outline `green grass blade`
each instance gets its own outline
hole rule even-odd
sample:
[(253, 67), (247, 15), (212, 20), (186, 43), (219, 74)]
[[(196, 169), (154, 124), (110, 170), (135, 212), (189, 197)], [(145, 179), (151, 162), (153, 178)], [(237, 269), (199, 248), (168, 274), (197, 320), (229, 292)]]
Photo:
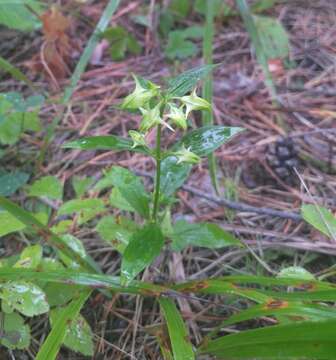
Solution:
[(173, 300), (166, 298), (161, 298), (159, 301), (162, 310), (167, 323), (168, 329), (174, 360), (194, 360), (195, 356), (189, 339), (189, 335), (186, 327), (182, 318), (173, 301)]
[(212, 355), (219, 359), (250, 359), (254, 358), (261, 359), (291, 359), (296, 358), (328, 360), (334, 360), (336, 356), (335, 336), (336, 320), (313, 322), (304, 322), (287, 325), (274, 326), (253, 330), (244, 331), (240, 333), (221, 337), (217, 339), (205, 343), (200, 350), (201, 353), (207, 353)]
[[(212, 1), (206, 1), (206, 21), (203, 42), (203, 56), (205, 64), (211, 65), (213, 61), (213, 52), (214, 24), (215, 12), (216, 4)], [(219, 193), (218, 187), (217, 174), (216, 158), (214, 154), (210, 154), (208, 157), (209, 170), (212, 184), (217, 194)], [(203, 86), (202, 93), (202, 97), (206, 100), (211, 104), (213, 100), (213, 76), (211, 72), (205, 80)], [(203, 126), (209, 125), (213, 125), (213, 112), (207, 111), (203, 111), (202, 116), (202, 122)]]
[(47, 338), (40, 349), (36, 357), (36, 360), (55, 360), (66, 335), (67, 324), (73, 320), (77, 317), (81, 309), (84, 305), (91, 292), (90, 290), (86, 290), (81, 293), (77, 299), (73, 299), (61, 312)]
[(88, 256), (84, 257), (80, 257), (63, 239), (54, 233), (46, 226), (39, 222), (35, 217), (25, 210), (13, 202), (1, 196), (0, 197), (0, 207), (7, 211), (21, 222), (38, 233), (44, 240), (62, 253), (78, 262), (82, 267), (88, 271), (100, 272), (99, 266), (96, 264), (92, 258)]
[(137, 281), (133, 281), (127, 286), (120, 286), (120, 278), (109, 275), (86, 273), (75, 271), (70, 269), (58, 271), (48, 271), (42, 272), (34, 270), (19, 268), (9, 268), (4, 267), (0, 269), (0, 281), (20, 281), (24, 280), (29, 281), (41, 281), (51, 283), (59, 283), (71, 286), (76, 285), (85, 286), (94, 289), (105, 289), (120, 293), (141, 295), (146, 296), (157, 296), (165, 292), (170, 289), (163, 286)]

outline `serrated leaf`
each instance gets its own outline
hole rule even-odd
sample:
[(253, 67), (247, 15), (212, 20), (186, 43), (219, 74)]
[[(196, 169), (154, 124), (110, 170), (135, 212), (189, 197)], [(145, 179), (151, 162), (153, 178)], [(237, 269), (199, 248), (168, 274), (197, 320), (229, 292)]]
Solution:
[(121, 284), (126, 285), (135, 278), (135, 276), (147, 267), (159, 254), (164, 244), (164, 238), (160, 229), (156, 224), (148, 224), (140, 230), (135, 233), (130, 239), (129, 243), (124, 252), (122, 260), (121, 271)]
[(38, 315), (45, 313), (49, 311), (49, 306), (46, 300), (45, 294), (39, 287), (34, 284), (28, 282), (20, 281), (15, 282), (10, 282), (0, 285), (0, 298), (7, 302), (9, 306), (26, 316), (30, 317)]
[(174, 360), (195, 360), (195, 355), (191, 343), (189, 339), (189, 335), (186, 327), (181, 316), (174, 303), (171, 299), (165, 298), (160, 298), (159, 302), (168, 326), (169, 337), (170, 339)]
[(213, 126), (209, 125), (194, 130), (190, 132), (181, 139), (178, 144), (182, 145), (186, 148), (190, 148), (190, 152), (191, 151), (201, 157), (207, 156), (210, 154), (222, 145), (232, 139), (236, 135), (245, 129), (237, 127)]
[(201, 79), (205, 77), (208, 73), (214, 69), (218, 65), (205, 65), (196, 67), (186, 71), (173, 79), (169, 80), (169, 87), (167, 91), (167, 95), (171, 97), (180, 97), (184, 95), (188, 92), (192, 90)]
[[(63, 345), (76, 352), (78, 352), (86, 356), (92, 356), (94, 351), (93, 338), (93, 334), (91, 329), (84, 317), (79, 314), (76, 318), (72, 319), (67, 323), (65, 336), (64, 338)], [(63, 310), (58, 308), (50, 312), (50, 319), (52, 328), (55, 323), (57, 318), (59, 317)]]
[(16, 172), (9, 173), (3, 172), (5, 173), (0, 173), (0, 195), (5, 196), (9, 196), (13, 194), (20, 188), (27, 183), (28, 180), (30, 175), (26, 173), (18, 171)]
[(0, 343), (4, 346), (10, 349), (25, 349), (29, 347), (30, 341), (30, 330), (29, 325), (25, 324), (23, 318), (17, 313), (14, 312), (10, 314), (0, 314), (0, 316), (3, 316), (3, 329), (4, 333), (0, 339)]
[(63, 187), (60, 181), (54, 176), (46, 176), (37, 180), (30, 186), (28, 194), (29, 196), (40, 197), (46, 197), (52, 199), (58, 199), (58, 200), (62, 199), (63, 195)]
[(209, 248), (219, 248), (229, 246), (241, 246), (241, 242), (232, 235), (221, 228), (215, 224), (207, 223), (189, 223), (183, 220), (180, 220), (175, 223), (173, 227), (173, 234), (171, 235), (172, 241), (172, 249), (175, 251), (179, 251), (183, 250), (186, 246), (197, 246)]
[(310, 205), (302, 205), (301, 209), (301, 213), (305, 221), (307, 222), (322, 233), (327, 236), (333, 239), (336, 239), (336, 217), (327, 209), (323, 207), (309, 204)]

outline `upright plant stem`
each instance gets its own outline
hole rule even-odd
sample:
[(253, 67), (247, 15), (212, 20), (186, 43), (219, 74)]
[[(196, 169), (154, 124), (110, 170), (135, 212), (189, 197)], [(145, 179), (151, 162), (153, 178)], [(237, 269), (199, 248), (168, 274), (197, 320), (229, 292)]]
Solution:
[[(213, 49), (212, 51), (214, 32), (214, 27), (215, 5), (212, 1), (206, 1), (206, 24), (204, 33), (203, 46), (203, 52), (204, 62), (207, 64), (212, 64), (213, 60)], [(208, 158), (208, 160), (210, 175), (213, 186), (218, 195), (218, 187), (216, 165), (216, 159), (213, 153)], [(212, 104), (213, 92), (213, 81), (212, 74), (209, 74), (203, 85), (203, 98)], [(202, 113), (202, 121), (203, 125), (209, 125), (213, 124), (213, 117), (212, 112), (207, 112)]]
[(155, 183), (154, 198), (154, 202), (152, 220), (157, 223), (157, 218), (159, 205), (160, 189), (161, 167), (161, 135), (162, 125), (159, 124), (157, 127), (156, 142), (156, 148), (155, 152), (156, 156), (156, 174)]

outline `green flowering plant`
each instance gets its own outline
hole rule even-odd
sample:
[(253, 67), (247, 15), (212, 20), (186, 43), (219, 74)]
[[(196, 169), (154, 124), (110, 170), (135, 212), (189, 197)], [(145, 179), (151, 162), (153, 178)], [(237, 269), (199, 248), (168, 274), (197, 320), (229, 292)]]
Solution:
[[(188, 71), (169, 81), (168, 87), (163, 87), (141, 77), (132, 74), (135, 86), (132, 92), (123, 99), (120, 108), (125, 111), (137, 111), (141, 116), (139, 128), (128, 130), (129, 138), (123, 138), (113, 135), (84, 138), (64, 145), (68, 148), (124, 150), (143, 153), (153, 158), (156, 165), (153, 190), (150, 194), (145, 188), (141, 179), (128, 170), (118, 166), (114, 166), (105, 172), (105, 181), (113, 187), (110, 199), (112, 205), (131, 214), (136, 212), (143, 219), (140, 224), (135, 224), (134, 219), (120, 222), (110, 216), (102, 218), (99, 222), (97, 228), (101, 236), (109, 242), (113, 239), (113, 247), (119, 251), (122, 257), (121, 270), (121, 285), (126, 286), (159, 255), (164, 246), (169, 246), (174, 250), (180, 250), (190, 245), (202, 246), (214, 248), (232, 245), (240, 245), (239, 241), (215, 224), (191, 224), (184, 221), (172, 223), (171, 207), (175, 203), (174, 194), (186, 180), (192, 167), (242, 130), (241, 128), (218, 126), (206, 126), (188, 131), (188, 121), (194, 111), (211, 111), (211, 104), (197, 95), (197, 82), (211, 70), (213, 66), (203, 66)], [(164, 147), (164, 136), (167, 131), (181, 132), (181, 138), (170, 148)], [(156, 142), (153, 148), (146, 142), (147, 133), (156, 131)]]

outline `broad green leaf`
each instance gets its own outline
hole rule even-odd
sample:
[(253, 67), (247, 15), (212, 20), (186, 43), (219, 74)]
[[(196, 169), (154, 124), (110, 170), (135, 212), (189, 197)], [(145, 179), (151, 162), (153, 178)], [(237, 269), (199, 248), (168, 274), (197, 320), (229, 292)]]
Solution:
[(150, 198), (148, 194), (145, 189), (141, 179), (128, 170), (119, 166), (113, 166), (108, 172), (108, 176), (111, 180), (112, 185), (118, 188), (119, 191), (122, 196), (130, 205), (133, 208), (143, 217), (148, 219), (150, 214), (149, 206), (149, 202)]
[(82, 197), (95, 181), (96, 180), (92, 177), (84, 177), (82, 178), (78, 176), (74, 176), (73, 178), (72, 176), (72, 185), (78, 198)]
[(119, 217), (116, 219), (112, 216), (106, 216), (101, 219), (97, 225), (96, 229), (102, 239), (112, 245), (115, 249), (121, 253), (123, 253), (125, 249), (129, 242), (132, 235), (137, 229), (137, 225), (130, 220), (124, 217)]
[(187, 329), (181, 316), (174, 303), (171, 299), (165, 298), (160, 298), (159, 300), (160, 306), (163, 312), (165, 319), (167, 323), (168, 329), (172, 350), (173, 350), (174, 360), (191, 360), (196, 359), (189, 339), (189, 335)]
[(310, 272), (303, 268), (298, 266), (292, 266), (283, 269), (278, 273), (277, 277), (282, 278), (292, 278), (306, 280), (315, 280), (315, 279), (314, 275), (310, 273)]
[(272, 326), (264, 328), (244, 331), (239, 333), (221, 337), (217, 339), (208, 341), (200, 350), (201, 353), (206, 353), (215, 356), (219, 359), (251, 359), (255, 358), (260, 359), (288, 359), (297, 358), (327, 360), (332, 360), (336, 358), (335, 336), (336, 320), (313, 322), (304, 322), (285, 325)]
[(110, 205), (121, 210), (133, 212), (135, 212), (135, 210), (125, 199), (121, 194), (119, 188), (115, 187), (114, 187), (111, 192), (109, 199), (110, 203)]
[[(66, 331), (63, 343), (63, 345), (76, 352), (78, 352), (86, 356), (92, 356), (94, 352), (93, 335), (90, 327), (84, 317), (79, 314), (77, 316), (69, 321), (66, 326)], [(50, 317), (51, 327), (53, 327), (57, 320), (61, 316), (63, 310), (61, 308), (57, 308), (50, 312)]]
[(23, 319), (18, 313), (12, 312), (14, 313), (8, 314), (0, 313), (0, 316), (3, 317), (3, 329), (0, 330), (4, 332), (0, 338), (0, 344), (10, 349), (25, 349), (29, 347), (30, 343), (30, 330), (29, 325), (25, 324)]
[(129, 243), (124, 252), (122, 260), (121, 271), (121, 285), (127, 285), (132, 280), (154, 260), (159, 254), (164, 244), (164, 238), (159, 227), (155, 224), (148, 224), (140, 230), (135, 233), (130, 239)]
[(181, 139), (179, 143), (180, 144), (185, 146), (185, 148), (190, 148), (190, 150), (199, 156), (207, 156), (210, 154), (222, 145), (227, 142), (231, 139), (236, 135), (244, 130), (243, 128), (235, 127), (213, 126), (209, 125), (194, 130), (190, 132)]
[(44, 225), (39, 221), (31, 214), (20, 207), (11, 201), (1, 196), (0, 197), (0, 206), (10, 213), (16, 220), (38, 233), (47, 242), (63, 253), (77, 262), (85, 269), (89, 271), (97, 272), (101, 272), (98, 266), (91, 257), (87, 256), (85, 258), (81, 258), (77, 253), (73, 251), (63, 239), (56, 234), (51, 231), (48, 227)]
[(164, 195), (168, 197), (174, 194), (176, 190), (177, 190), (181, 187), (188, 177), (191, 171), (192, 165), (185, 163), (177, 164), (177, 158), (174, 156), (169, 156), (164, 159), (161, 164), (161, 173), (160, 192)]
[(20, 281), (15, 282), (8, 282), (4, 284), (0, 285), (0, 298), (5, 301), (6, 301), (9, 306), (26, 316), (30, 317), (48, 312), (49, 308), (44, 292), (36, 285), (28, 282)]
[(22, 230), (25, 228), (25, 224), (24, 224), (19, 220), (8, 212), (6, 211), (1, 211), (0, 209), (0, 225), (1, 223), (0, 230), (0, 237), (8, 234), (14, 232)]
[(325, 235), (333, 239), (336, 239), (336, 217), (327, 209), (323, 207), (315, 205), (309, 205), (302, 205), (301, 209), (301, 213), (305, 221), (307, 222), (318, 230)]
[(179, 251), (183, 250), (186, 246), (197, 246), (211, 248), (219, 248), (229, 246), (241, 246), (241, 242), (232, 235), (221, 228), (218, 225), (209, 223), (189, 223), (183, 220), (180, 220), (175, 223), (173, 227), (172, 242), (171, 246), (174, 251)]
[[(23, 1), (18, 1), (12, 2), (7, 0), (6, 3), (0, 1), (0, 23), (8, 27), (23, 31), (30, 31), (35, 30), (41, 27), (41, 23), (39, 19), (26, 7)], [(34, 11), (37, 9), (38, 1), (30, 1), (29, 5), (35, 7)]]
[(0, 195), (5, 196), (9, 196), (13, 194), (20, 188), (27, 183), (28, 179), (29, 179), (29, 174), (23, 172), (17, 171), (16, 172), (8, 173), (4, 172), (0, 174)]
[(28, 131), (28, 130), (32, 131), (37, 132), (42, 130), (42, 128), (40, 120), (38, 113), (38, 111), (32, 111), (30, 112), (25, 112), (23, 115), (23, 125), (22, 130), (24, 131)]
[(24, 249), (21, 253), (20, 255), (20, 259), (14, 264), (14, 267), (28, 268), (35, 269), (38, 267), (42, 258), (42, 247), (38, 244), (30, 246), (29, 246)]
[(80, 213), (84, 211), (85, 210), (92, 210), (96, 209), (100, 211), (104, 211), (105, 209), (104, 203), (102, 199), (92, 198), (88, 198), (90, 199), (76, 199), (65, 202), (58, 210), (58, 215), (69, 215), (73, 213)]
[(197, 83), (216, 67), (216, 65), (204, 65), (199, 67), (193, 68), (181, 74), (175, 78), (169, 81), (169, 87), (167, 93), (168, 97), (180, 97), (184, 95), (195, 87)]
[(119, 137), (114, 135), (109, 135), (107, 136), (99, 136), (87, 137), (83, 138), (67, 143), (62, 146), (64, 148), (68, 148), (86, 150), (114, 150), (119, 151), (126, 150), (134, 152), (144, 153), (148, 154), (148, 150), (146, 148), (139, 146), (133, 148), (133, 142), (131, 139)]
[(67, 332), (67, 325), (74, 319), (76, 319), (81, 309), (84, 305), (87, 299), (91, 293), (91, 290), (87, 290), (81, 292), (77, 298), (72, 300), (66, 307), (62, 309), (54, 323), (50, 333), (40, 349), (35, 359), (36, 360), (55, 360), (57, 355), (64, 340)]
[(254, 15), (254, 19), (257, 30), (259, 34), (260, 39), (263, 50), (268, 60), (280, 58), (280, 59), (285, 58), (289, 56), (289, 42), (288, 35), (286, 31), (280, 22), (276, 19), (269, 17), (262, 16), (258, 15)]
[(52, 199), (62, 199), (63, 195), (63, 187), (60, 181), (54, 176), (46, 176), (37, 180), (30, 186), (28, 194), (29, 196), (40, 197), (46, 197)]
[[(215, 12), (216, 16), (227, 15), (225, 16), (232, 15), (234, 12), (233, 7), (229, 5), (226, 4), (226, 1), (218, 0), (211, 0), (214, 4)], [(206, 10), (207, 0), (196, 0), (195, 3), (195, 11), (205, 14)]]

